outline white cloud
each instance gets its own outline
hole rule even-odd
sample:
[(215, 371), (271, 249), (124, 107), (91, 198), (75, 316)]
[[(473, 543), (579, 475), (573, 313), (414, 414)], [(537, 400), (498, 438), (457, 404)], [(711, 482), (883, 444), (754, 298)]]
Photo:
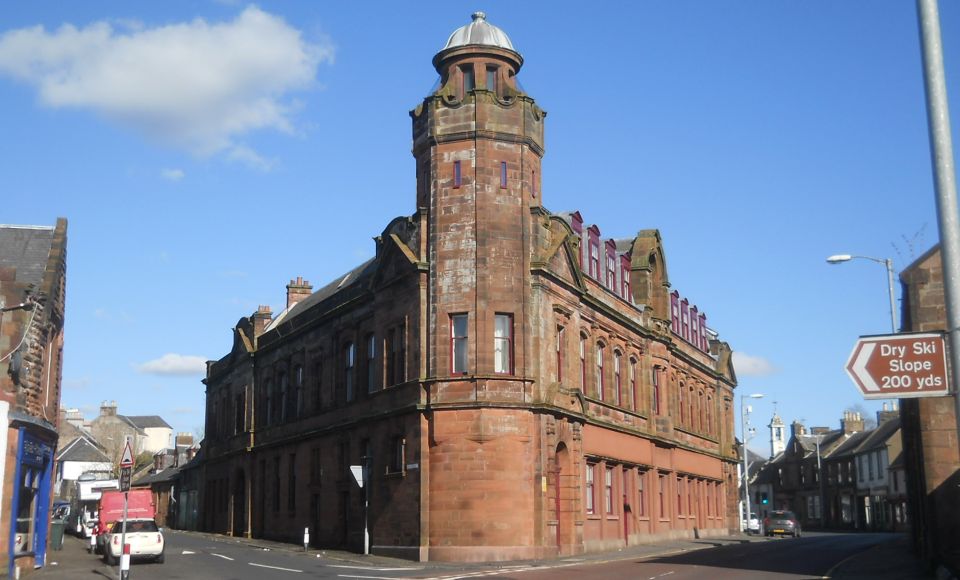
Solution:
[(777, 371), (776, 367), (770, 362), (762, 357), (754, 356), (741, 352), (735, 351), (733, 354), (733, 363), (736, 373), (743, 376), (767, 376), (773, 374)]
[(199, 356), (175, 354), (176, 353), (168, 353), (157, 359), (151, 360), (137, 366), (138, 371), (145, 374), (162, 375), (195, 375), (204, 374), (206, 369), (206, 358)]
[(273, 164), (237, 140), (242, 136), (264, 128), (292, 134), (295, 130), (292, 116), (298, 106), (287, 94), (313, 87), (318, 64), (333, 61), (333, 47), (329, 42), (311, 43), (282, 19), (251, 5), (230, 22), (209, 23), (202, 19), (151, 28), (126, 27), (119, 31), (105, 21), (78, 28), (68, 23), (50, 33), (41, 26), (11, 30), (0, 35), (0, 72), (36, 87), (41, 103), (52, 108), (73, 108), (90, 110), (161, 141), (203, 156), (224, 153), (229, 157), (266, 170)]
[(182, 180), (185, 176), (184, 170), (179, 169), (174, 169), (169, 168), (161, 170), (161, 177), (169, 181), (176, 182)]

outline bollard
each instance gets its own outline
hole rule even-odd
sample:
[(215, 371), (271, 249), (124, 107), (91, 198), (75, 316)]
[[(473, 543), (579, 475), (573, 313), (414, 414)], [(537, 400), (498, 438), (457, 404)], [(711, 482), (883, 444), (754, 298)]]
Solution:
[(120, 580), (128, 580), (129, 576), (130, 556), (130, 544), (124, 544), (120, 564)]
[(304, 551), (307, 551), (309, 544), (309, 527), (305, 527), (304, 532), (303, 541)]

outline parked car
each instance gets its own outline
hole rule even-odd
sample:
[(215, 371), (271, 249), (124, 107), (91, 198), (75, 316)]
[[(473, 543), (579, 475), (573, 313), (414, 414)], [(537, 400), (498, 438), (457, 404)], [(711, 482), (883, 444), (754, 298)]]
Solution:
[(791, 535), (794, 537), (801, 537), (801, 525), (793, 512), (784, 510), (775, 510), (770, 512), (769, 516), (764, 521), (764, 528), (766, 536), (783, 535)]
[(748, 534), (760, 534), (760, 521), (756, 514), (757, 513), (751, 513), (749, 518), (744, 528)]
[[(134, 519), (126, 521), (126, 543), (130, 545), (131, 560), (149, 558), (159, 563), (164, 563), (164, 540), (162, 532), (153, 519)], [(103, 544), (104, 560), (109, 565), (117, 565), (123, 552), (121, 541), (123, 521), (116, 521), (105, 536)]]

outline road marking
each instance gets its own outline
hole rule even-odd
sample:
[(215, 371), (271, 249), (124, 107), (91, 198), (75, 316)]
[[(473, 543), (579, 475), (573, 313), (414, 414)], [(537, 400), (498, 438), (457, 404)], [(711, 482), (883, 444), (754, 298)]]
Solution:
[(249, 565), (259, 567), (279, 570), (284, 571), (299, 573), (303, 573), (303, 570), (292, 569), (274, 566), (259, 564), (250, 562)]
[(212, 554), (212, 555), (217, 557), (231, 561), (234, 561), (234, 558), (229, 557), (224, 555), (213, 553)]
[(425, 569), (422, 567), (396, 567), (392, 568), (384, 567), (355, 566), (349, 565), (339, 565), (329, 564), (328, 567), (347, 569), (351, 569), (373, 571), (397, 571), (420, 570)]
[(348, 578), (361, 579), (384, 580), (397, 580), (397, 577), (370, 576), (354, 575), (349, 575), (341, 574), (337, 577)]
[(182, 553), (184, 555), (191, 555), (195, 554), (195, 552), (187, 550), (183, 550)]
[(649, 580), (652, 580), (666, 576), (674, 574), (674, 571), (671, 571), (655, 576), (649, 578)]

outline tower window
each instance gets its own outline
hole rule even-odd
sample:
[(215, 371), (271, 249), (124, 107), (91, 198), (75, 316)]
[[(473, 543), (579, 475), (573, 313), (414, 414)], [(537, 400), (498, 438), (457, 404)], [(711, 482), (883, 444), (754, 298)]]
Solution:
[(463, 87), (464, 94), (474, 90), (475, 86), (474, 71), (472, 65), (461, 68)]
[(461, 172), (461, 161), (457, 160), (458, 161), (454, 161), (453, 171), (454, 177), (454, 188), (460, 188), (462, 183)]
[(494, 341), (494, 360), (496, 373), (513, 374), (513, 317), (509, 314), (495, 314)]
[(467, 365), (468, 318), (466, 314), (455, 314), (450, 316), (451, 338), (451, 370), (452, 374), (465, 374)]
[(489, 91), (496, 91), (496, 79), (497, 67), (491, 66), (486, 67), (486, 89)]
[(500, 168), (500, 188), (507, 188), (507, 161), (501, 161)]

